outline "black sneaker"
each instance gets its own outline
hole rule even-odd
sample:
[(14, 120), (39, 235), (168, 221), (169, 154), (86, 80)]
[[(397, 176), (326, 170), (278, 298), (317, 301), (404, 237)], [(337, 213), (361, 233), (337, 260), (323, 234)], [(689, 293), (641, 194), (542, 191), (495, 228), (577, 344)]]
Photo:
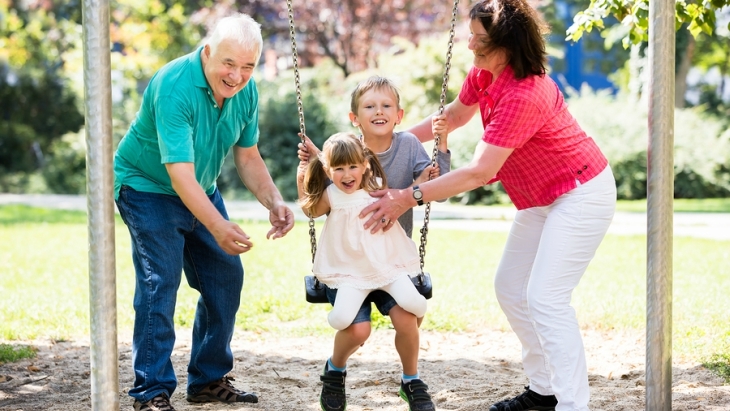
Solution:
[(322, 411), (346, 411), (346, 398), (345, 387), (346, 371), (342, 372), (328, 370), (327, 364), (325, 367), (323, 373), (320, 377), (323, 385), (320, 397), (320, 403)]
[(428, 386), (419, 379), (415, 379), (405, 383), (401, 382), (401, 387), (399, 392), (399, 396), (408, 403), (410, 411), (435, 411), (435, 406), (428, 391)]
[(494, 404), (489, 409), (489, 411), (526, 411), (530, 410), (539, 411), (554, 411), (555, 407), (558, 403), (557, 398), (553, 395), (541, 395), (529, 389), (529, 386), (525, 386), (526, 391), (512, 399), (507, 399)]
[(132, 407), (136, 411), (176, 411), (171, 405), (169, 401), (169, 397), (164, 392), (147, 402), (143, 403), (136, 399)]

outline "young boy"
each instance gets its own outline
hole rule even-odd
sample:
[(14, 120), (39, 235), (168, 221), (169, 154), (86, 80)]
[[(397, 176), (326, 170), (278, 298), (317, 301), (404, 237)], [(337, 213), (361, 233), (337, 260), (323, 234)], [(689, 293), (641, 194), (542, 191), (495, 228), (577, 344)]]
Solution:
[[(400, 125), (404, 112), (400, 105), (399, 91), (390, 80), (379, 76), (373, 76), (357, 85), (351, 96), (351, 110), (349, 117), (353, 125), (360, 130), (365, 145), (376, 154), (384, 170), (390, 188), (405, 188), (419, 184), (439, 175), (441, 170), (450, 170), (450, 154), (447, 148), (446, 134), (441, 135), (439, 146), (438, 165), (432, 168), (430, 157), (418, 139), (410, 132), (394, 132), (395, 126)], [(320, 397), (320, 404), (323, 411), (343, 411), (346, 406), (345, 383), (347, 359), (369, 338), (371, 330), (371, 301), (382, 314), (390, 316), (396, 333), (395, 345), (403, 367), (400, 395), (408, 404), (411, 411), (428, 411), (436, 410), (424, 382), (420, 379), (418, 368), (419, 344), (419, 322), (414, 315), (397, 305), (392, 297), (383, 291), (374, 291), (366, 299), (352, 324), (347, 328), (336, 333), (332, 356), (327, 360), (322, 377), (323, 387)], [(319, 151), (307, 137), (299, 146), (299, 159), (306, 162), (311, 154)], [(409, 237), (413, 234), (413, 210), (407, 210), (398, 220)], [(328, 299), (333, 304), (337, 290), (327, 288)]]

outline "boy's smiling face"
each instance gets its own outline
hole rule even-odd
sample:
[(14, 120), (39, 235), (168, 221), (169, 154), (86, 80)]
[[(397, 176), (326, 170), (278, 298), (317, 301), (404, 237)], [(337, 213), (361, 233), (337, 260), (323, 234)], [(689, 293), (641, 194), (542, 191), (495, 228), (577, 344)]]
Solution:
[(392, 136), (395, 126), (400, 123), (404, 113), (398, 106), (396, 97), (391, 91), (384, 88), (374, 88), (366, 92), (360, 97), (358, 106), (357, 113), (350, 113), (350, 119), (354, 126), (359, 127), (364, 137), (377, 137)]

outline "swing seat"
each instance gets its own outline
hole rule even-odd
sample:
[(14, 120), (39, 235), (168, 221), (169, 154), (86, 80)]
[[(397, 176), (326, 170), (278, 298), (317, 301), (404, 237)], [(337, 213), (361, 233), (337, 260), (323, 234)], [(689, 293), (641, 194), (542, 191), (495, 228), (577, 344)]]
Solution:
[(306, 301), (309, 303), (329, 303), (329, 300), (327, 299), (325, 285), (320, 282), (314, 275), (307, 275), (304, 279), (305, 283)]
[[(306, 298), (307, 303), (329, 303), (329, 300), (327, 299), (325, 286), (313, 275), (308, 275), (304, 277)], [(432, 298), (432, 283), (430, 274), (426, 272), (422, 272), (416, 276), (410, 278), (419, 293), (427, 299)]]
[(423, 272), (411, 278), (411, 280), (418, 291), (422, 295), (427, 299), (430, 299), (432, 296), (432, 283), (430, 274), (426, 272)]

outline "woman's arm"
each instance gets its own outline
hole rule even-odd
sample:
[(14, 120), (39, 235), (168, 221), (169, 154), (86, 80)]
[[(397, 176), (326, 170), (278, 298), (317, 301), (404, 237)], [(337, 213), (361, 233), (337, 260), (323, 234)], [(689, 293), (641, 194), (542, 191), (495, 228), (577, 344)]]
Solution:
[[(496, 174), (514, 150), (513, 148), (503, 148), (480, 141), (477, 146), (472, 160), (469, 164), (433, 180), (423, 183), (419, 187), (423, 195), (423, 202), (433, 201), (462, 193), (487, 184)], [(413, 187), (400, 190), (379, 190), (370, 194), (375, 197), (381, 197), (378, 201), (365, 208), (360, 214), (361, 219), (372, 213), (364, 225), (366, 229), (371, 228), (373, 233), (384, 227), (380, 219), (391, 220), (396, 219), (408, 209), (417, 205), (416, 201), (413, 197)]]

